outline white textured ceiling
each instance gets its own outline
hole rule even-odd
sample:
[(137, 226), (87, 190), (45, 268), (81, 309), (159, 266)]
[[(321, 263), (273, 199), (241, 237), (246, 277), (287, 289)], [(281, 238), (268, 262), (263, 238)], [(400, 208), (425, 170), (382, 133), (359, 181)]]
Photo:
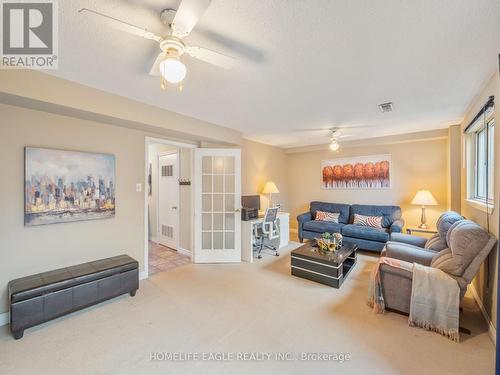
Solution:
[[(159, 11), (164, 8), (177, 8), (180, 0), (59, 0), (60, 20), (59, 70), (49, 73), (74, 81), (217, 124), (240, 130), (250, 139), (284, 147), (327, 143), (326, 132), (296, 130), (340, 126), (371, 126), (363, 129), (343, 131), (355, 139), (412, 132), (445, 127), (460, 121), (468, 104), (497, 68), (500, 49), (500, 0), (377, 0), (213, 0), (210, 7), (186, 42), (210, 48), (240, 58), (235, 67), (228, 71), (185, 57), (188, 73), (182, 94), (174, 90), (160, 91), (158, 79), (147, 74), (159, 50), (154, 42), (116, 31), (77, 13), (78, 8), (88, 7), (160, 33), (164, 28), (159, 19)], [(376, 104), (394, 101), (394, 112), (382, 114)]]

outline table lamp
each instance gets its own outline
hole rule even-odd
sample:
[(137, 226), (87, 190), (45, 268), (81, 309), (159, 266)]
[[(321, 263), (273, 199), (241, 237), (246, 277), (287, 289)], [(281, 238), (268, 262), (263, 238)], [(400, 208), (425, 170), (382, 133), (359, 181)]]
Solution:
[(273, 206), (272, 198), (272, 194), (280, 193), (274, 182), (270, 181), (268, 182), (267, 182), (262, 192), (264, 194), (269, 194), (269, 207), (272, 208)]
[(421, 219), (421, 223), (418, 228), (426, 229), (429, 227), (426, 225), (425, 206), (434, 205), (438, 205), (437, 201), (435, 199), (430, 192), (431, 191), (425, 190), (419, 190), (411, 202), (412, 205), (421, 205), (422, 207)]

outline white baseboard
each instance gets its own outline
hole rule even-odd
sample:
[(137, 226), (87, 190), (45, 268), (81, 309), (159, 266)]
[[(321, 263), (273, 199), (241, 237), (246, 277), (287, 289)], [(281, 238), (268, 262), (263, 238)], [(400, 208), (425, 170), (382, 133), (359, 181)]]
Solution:
[(154, 236), (153, 236), (148, 240), (155, 243), (157, 243), (157, 238)]
[(8, 325), (10, 320), (9, 313), (10, 312), (0, 313), (0, 326)]
[(186, 255), (190, 257), (192, 256), (192, 252), (189, 250), (179, 247), (177, 250), (179, 253)]
[(472, 294), (482, 313), (488, 325), (488, 331), (490, 338), (495, 345), (496, 347), (496, 329), (493, 324), (480, 298), (478, 293), (474, 286), (471, 283), (469, 286), (471, 293)]
[(139, 276), (139, 280), (142, 280), (148, 278), (148, 273), (145, 271), (140, 271)]

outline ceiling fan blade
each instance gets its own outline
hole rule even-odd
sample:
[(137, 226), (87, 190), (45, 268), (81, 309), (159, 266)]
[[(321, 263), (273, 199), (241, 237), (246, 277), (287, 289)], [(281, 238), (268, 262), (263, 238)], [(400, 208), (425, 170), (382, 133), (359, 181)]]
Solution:
[(224, 50), (230, 50), (236, 56), (255, 62), (259, 63), (263, 62), (267, 58), (263, 50), (257, 47), (240, 40), (235, 39), (224, 34), (208, 29), (204, 28), (200, 25), (198, 25), (195, 30), (197, 35), (199, 34), (204, 37), (217, 44), (223, 47)]
[(182, 0), (181, 4), (180, 4), (173, 21), (172, 24), (173, 35), (182, 38), (186, 36), (190, 33), (206, 10), (210, 4), (212, 0)]
[(222, 68), (229, 69), (234, 65), (235, 59), (231, 57), (222, 54), (211, 50), (200, 47), (193, 46), (185, 47), (185, 52), (191, 56), (195, 58), (214, 65), (218, 66)]
[(333, 129), (336, 130), (349, 129), (353, 129), (370, 128), (374, 126), (370, 125), (360, 125), (358, 126), (335, 126), (329, 129), (329, 130)]
[(159, 76), (160, 74), (160, 63), (164, 60), (165, 56), (165, 55), (162, 51), (157, 57), (153, 65), (150, 70), (149, 75), (155, 76)]
[(144, 28), (133, 25), (126, 22), (98, 12), (87, 8), (83, 8), (77, 11), (80, 13), (88, 15), (108, 25), (109, 27), (135, 35), (148, 39), (157, 41), (158, 43), (162, 38), (158, 36)]
[(291, 131), (298, 132), (317, 132), (321, 131), (326, 132), (339, 131), (345, 129), (355, 129), (370, 128), (373, 126), (369, 126), (368, 125), (364, 126), (334, 126), (327, 128), (308, 128), (294, 129)]

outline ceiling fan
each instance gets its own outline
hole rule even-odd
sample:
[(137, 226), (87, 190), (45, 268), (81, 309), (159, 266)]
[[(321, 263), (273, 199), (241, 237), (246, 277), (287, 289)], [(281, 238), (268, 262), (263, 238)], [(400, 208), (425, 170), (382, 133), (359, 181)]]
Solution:
[[(212, 0), (183, 0), (177, 10), (169, 9), (161, 10), (160, 19), (168, 28), (166, 35), (161, 36), (157, 35), (145, 28), (139, 27), (105, 14), (86, 8), (82, 8), (78, 12), (95, 18), (116, 29), (148, 39), (156, 41), (159, 45), (161, 51), (155, 61), (149, 73), (150, 75), (161, 76), (161, 87), (165, 88), (167, 82), (174, 84), (180, 84), (185, 78), (187, 71), (186, 67), (180, 58), (185, 53), (199, 60), (227, 69), (231, 68), (235, 60), (231, 57), (222, 54), (202, 47), (186, 45), (183, 40), (193, 29), (210, 4)], [(178, 87), (182, 91), (182, 86)]]
[(330, 130), (330, 143), (329, 148), (333, 151), (338, 151), (340, 147), (339, 140), (341, 138), (349, 137), (352, 135), (346, 135), (340, 134), (340, 129), (338, 128), (333, 128), (331, 129)]
[(373, 126), (363, 125), (359, 125), (361, 126), (332, 126), (325, 128), (326, 127), (318, 128), (308, 128), (296, 129), (293, 131), (298, 132), (321, 132), (319, 131), (325, 132), (329, 132), (334, 131), (332, 130), (338, 131), (346, 129), (358, 129), (369, 128)]
[(311, 128), (295, 129), (294, 132), (328, 132), (330, 141), (330, 145), (329, 146), (332, 151), (338, 151), (340, 147), (339, 140), (342, 138), (347, 138), (353, 136), (349, 134), (341, 134), (342, 130), (347, 129), (356, 129), (369, 128), (373, 126), (362, 125), (360, 126), (336, 126), (328, 128)]

